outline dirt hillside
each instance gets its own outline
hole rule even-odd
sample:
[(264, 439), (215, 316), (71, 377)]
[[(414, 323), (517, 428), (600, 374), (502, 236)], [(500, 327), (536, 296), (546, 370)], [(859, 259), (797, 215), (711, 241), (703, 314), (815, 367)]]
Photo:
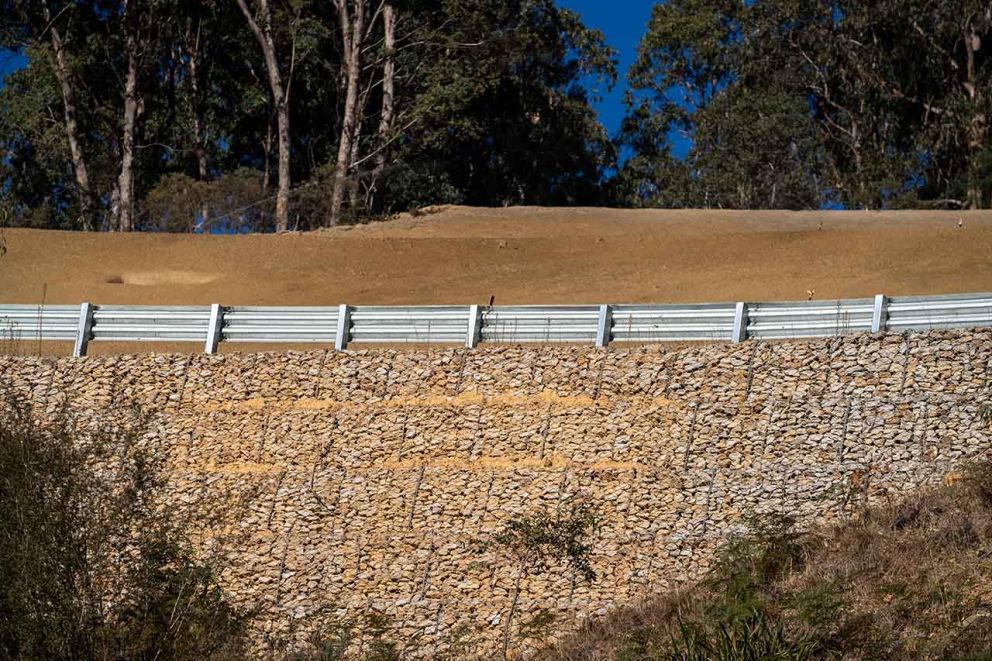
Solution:
[(282, 304), (286, 305), (482, 303), (494, 295), (497, 304), (532, 303), (673, 302), (806, 299), (811, 290), (816, 299), (867, 296), (882, 292), (892, 295), (992, 291), (992, 213), (926, 212), (750, 212), (519, 208), (493, 209), (446, 207), (427, 213), (364, 226), (303, 234), (238, 236), (116, 235), (6, 229), (7, 254), (0, 262), (0, 302), (38, 303), (44, 292), (48, 303), (207, 304)]

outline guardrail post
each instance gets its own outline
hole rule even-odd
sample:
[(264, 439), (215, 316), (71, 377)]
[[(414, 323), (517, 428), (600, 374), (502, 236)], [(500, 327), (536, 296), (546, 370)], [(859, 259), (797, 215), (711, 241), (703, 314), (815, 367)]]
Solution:
[(345, 304), (339, 305), (335, 342), (335, 349), (339, 351), (343, 351), (347, 348), (350, 338), (351, 316), (351, 308)]
[(745, 341), (747, 338), (748, 314), (748, 307), (746, 302), (737, 302), (735, 310), (734, 322), (731, 339), (733, 343), (739, 343)]
[(223, 308), (218, 304), (212, 304), (210, 310), (210, 314), (207, 333), (204, 350), (205, 354), (213, 354), (217, 352), (218, 345), (221, 339), (221, 334), (223, 322)]
[(77, 329), (73, 353), (73, 357), (82, 357), (86, 355), (89, 341), (92, 333), (93, 320), (94, 316), (94, 307), (90, 302), (85, 302), (81, 304)]
[(887, 327), (888, 315), (888, 299), (884, 294), (875, 295), (871, 328), (871, 333), (878, 333), (885, 332)]
[(469, 316), (466, 343), (466, 348), (475, 348), (479, 343), (481, 335), (481, 309), (479, 305), (470, 305), (469, 310)]
[(609, 305), (601, 305), (599, 309), (595, 346), (599, 348), (604, 348), (608, 346), (611, 340), (612, 318), (612, 307)]

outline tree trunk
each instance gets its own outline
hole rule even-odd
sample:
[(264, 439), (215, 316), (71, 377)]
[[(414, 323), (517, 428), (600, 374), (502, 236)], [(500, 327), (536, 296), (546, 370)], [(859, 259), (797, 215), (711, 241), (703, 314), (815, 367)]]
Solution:
[[(127, 71), (125, 79), (124, 104), (121, 150), (121, 168), (116, 187), (114, 203), (114, 229), (123, 232), (129, 232), (133, 230), (134, 217), (133, 182), (134, 178), (133, 169), (135, 132), (138, 109), (137, 84), (138, 57), (136, 35), (130, 30), (125, 42), (127, 61)], [(125, 16), (128, 9), (125, 5)]]
[(276, 231), (285, 231), (289, 230), (289, 193), (291, 185), (290, 158), (290, 120), (288, 103), (284, 102), (277, 107), (278, 149), (278, 184), (276, 206)]
[(237, 0), (237, 4), (245, 17), (262, 50), (266, 65), (270, 89), (277, 118), (278, 160), (278, 184), (275, 215), (276, 231), (288, 231), (289, 197), (291, 185), (290, 159), (291, 155), (290, 132), (290, 113), (289, 90), (284, 89), (271, 28), (271, 16), (267, 0), (257, 0), (262, 21), (261, 27), (243, 0)]
[(502, 652), (502, 656), (504, 660), (509, 659), (509, 650), (512, 631), (512, 623), (518, 604), (522, 580), (525, 570), (522, 563), (518, 568), (514, 586), (510, 609), (508, 613), (503, 639)]
[(356, 209), (361, 203), (357, 178), (357, 174), (354, 170), (355, 164), (359, 162), (360, 154), (362, 129), (364, 118), (364, 111), (367, 106), (368, 98), (372, 88), (368, 86), (361, 92), (356, 108), (356, 118), (353, 129), (353, 138), (351, 142), (351, 150), (348, 162), (348, 169), (352, 170), (350, 180), (346, 186), (349, 192), (349, 203), (352, 210)]
[(347, 174), (351, 164), (352, 148), (352, 141), (356, 139), (355, 130), (357, 123), (358, 99), (358, 90), (361, 68), (361, 46), (364, 27), (365, 7), (365, 0), (354, 0), (354, 16), (350, 18), (348, 10), (348, 0), (335, 0), (340, 22), (343, 48), (342, 67), (346, 83), (346, 91), (336, 164), (333, 181), (329, 225), (333, 226), (339, 223)]
[[(205, 182), (209, 179), (203, 106), (200, 90), (200, 79), (199, 54), (201, 25), (198, 21), (195, 36), (194, 36), (191, 25), (187, 25), (186, 38), (186, 49), (190, 81), (193, 128), (194, 148), (197, 160), (198, 181)], [(202, 226), (205, 232), (209, 221), (209, 204), (205, 198), (200, 211)]]
[(980, 209), (983, 204), (983, 193), (981, 184), (979, 160), (986, 144), (988, 134), (987, 117), (982, 106), (982, 95), (979, 90), (976, 74), (976, 53), (981, 47), (980, 39), (974, 28), (973, 20), (969, 19), (963, 30), (964, 45), (967, 55), (965, 88), (971, 105), (971, 118), (968, 131), (968, 176), (967, 207), (972, 210)]
[(264, 161), (262, 187), (262, 192), (267, 193), (270, 187), (271, 181), (271, 166), (272, 136), (272, 120), (271, 115), (267, 119), (267, 125), (266, 136), (263, 145)]
[(49, 31), (54, 57), (54, 67), (64, 104), (64, 120), (78, 191), (80, 207), (80, 225), (83, 230), (90, 231), (94, 229), (94, 200), (90, 186), (87, 167), (81, 146), (77, 121), (75, 94), (71, 82), (64, 46), (57, 28), (53, 23), (47, 0), (42, 3), (43, 17), (49, 26)]
[(378, 150), (372, 177), (373, 201), (374, 208), (378, 211), (382, 209), (384, 205), (381, 189), (381, 181), (387, 160), (388, 145), (390, 141), (394, 114), (395, 74), (395, 33), (396, 13), (392, 4), (387, 2), (383, 8), (385, 59), (383, 68), (382, 91), (382, 103), (378, 133)]

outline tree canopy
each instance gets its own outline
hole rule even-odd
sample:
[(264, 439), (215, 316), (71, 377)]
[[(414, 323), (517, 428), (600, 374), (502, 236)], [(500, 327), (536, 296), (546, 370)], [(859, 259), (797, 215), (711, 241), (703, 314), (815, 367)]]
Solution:
[(603, 203), (600, 180), (614, 161), (612, 146), (591, 107), (589, 81), (597, 77), (609, 86), (616, 79), (615, 56), (601, 35), (550, 0), (226, 0), (0, 0), (2, 48), (26, 53), (29, 65), (9, 76), (0, 94), (0, 174), (7, 203), (19, 224), (48, 227), (189, 231), (204, 223), (229, 230), (310, 228), (431, 203), (458, 202), (483, 205)]
[[(672, 0), (656, 5), (629, 75), (628, 111), (619, 140), (632, 154), (616, 179), (617, 201), (626, 205), (749, 208), (816, 208), (827, 204), (864, 209), (910, 205), (986, 209), (992, 201), (992, 152), (989, 148), (988, 114), (992, 96), (992, 5), (978, 0), (881, 0), (869, 3), (847, 0)], [(685, 159), (672, 157), (670, 137), (678, 132), (693, 141)]]
[[(893, 207), (988, 208), (992, 203), (992, 165), (987, 114), (992, 103), (992, 5), (980, 0), (878, 0), (669, 0), (656, 4), (627, 77), (626, 115), (617, 136), (608, 136), (591, 105), (597, 92), (617, 82), (616, 54), (600, 33), (549, 0), (0, 0), (0, 49), (25, 53), (29, 65), (9, 75), (0, 95), (0, 201), (15, 224), (76, 229), (184, 231), (258, 231), (316, 228), (438, 203), (750, 208)], [(678, 141), (689, 141), (688, 154), (675, 153)]]

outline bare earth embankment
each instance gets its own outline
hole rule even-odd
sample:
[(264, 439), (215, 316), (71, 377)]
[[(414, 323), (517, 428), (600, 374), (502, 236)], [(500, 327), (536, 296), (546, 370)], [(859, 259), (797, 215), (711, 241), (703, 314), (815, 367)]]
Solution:
[(553, 303), (753, 301), (806, 299), (811, 289), (817, 299), (869, 296), (880, 292), (896, 295), (992, 290), (992, 213), (926, 212), (756, 212), (517, 208), (497, 209), (446, 207), (438, 213), (316, 233), (248, 236), (116, 235), (6, 229), (8, 253), (0, 262), (0, 302), (38, 303), (46, 282), (48, 303), (208, 304), (281, 304), (288, 305), (485, 303), (494, 295), (497, 304)]

